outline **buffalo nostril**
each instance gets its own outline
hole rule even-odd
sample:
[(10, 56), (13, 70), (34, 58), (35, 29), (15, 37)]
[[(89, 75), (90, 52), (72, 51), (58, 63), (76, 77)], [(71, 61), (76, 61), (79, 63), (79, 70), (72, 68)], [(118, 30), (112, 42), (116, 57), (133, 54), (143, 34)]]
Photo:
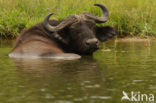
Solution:
[(90, 44), (90, 43), (86, 41), (86, 45), (89, 46)]
[(99, 43), (97, 42), (99, 41), (95, 41), (95, 44)]
[(98, 44), (98, 40), (95, 38), (91, 39), (89, 39), (86, 41), (86, 45), (94, 45)]

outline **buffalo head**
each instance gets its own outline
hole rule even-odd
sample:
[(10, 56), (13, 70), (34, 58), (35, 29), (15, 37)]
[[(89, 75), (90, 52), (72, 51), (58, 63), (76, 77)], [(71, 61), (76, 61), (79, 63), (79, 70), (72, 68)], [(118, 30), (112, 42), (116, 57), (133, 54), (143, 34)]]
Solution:
[[(113, 28), (112, 28), (108, 26), (103, 27), (99, 27), (95, 24), (100, 23), (105, 23), (108, 19), (109, 14), (107, 8), (101, 4), (95, 4), (95, 6), (97, 6), (101, 8), (103, 13), (101, 17), (97, 17), (87, 12), (84, 12), (78, 15), (70, 15), (59, 24), (57, 26), (53, 26), (49, 24), (49, 19), (52, 14), (52, 13), (45, 17), (43, 24), (44, 27), (49, 31), (53, 33), (55, 37), (64, 43), (68, 44), (76, 53), (83, 54), (87, 54), (92, 53), (96, 50), (98, 49), (99, 40), (103, 42), (112, 37), (116, 34), (116, 33)], [(63, 38), (59, 33), (62, 29), (67, 29), (65, 30), (68, 31), (63, 34), (66, 35), (68, 39)]]

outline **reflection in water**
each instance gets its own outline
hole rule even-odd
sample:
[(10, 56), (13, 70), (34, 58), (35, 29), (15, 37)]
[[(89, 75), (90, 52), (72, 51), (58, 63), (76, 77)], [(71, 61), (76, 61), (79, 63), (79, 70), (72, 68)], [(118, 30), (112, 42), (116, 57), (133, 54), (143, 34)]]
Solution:
[[(25, 78), (29, 77), (27, 75), (31, 76), (30, 78), (35, 77), (40, 77), (44, 76), (45, 78), (51, 76), (49, 77), (53, 77), (57, 79), (67, 77), (69, 76), (70, 78), (69, 77), (68, 81), (71, 77), (72, 81), (74, 77), (77, 81), (78, 80), (82, 78), (86, 78), (86, 80), (89, 76), (90, 75), (95, 75), (95, 69), (97, 68), (97, 64), (95, 60), (94, 60), (90, 57), (86, 62), (86, 59), (78, 60), (70, 60), (66, 61), (64, 60), (60, 60), (42, 59), (13, 59), (13, 60), (15, 63), (16, 67), (18, 67), (18, 72), (26, 74)], [(84, 72), (81, 72), (82, 71)], [(32, 76), (31, 75), (32, 73)]]
[[(28, 94), (26, 95), (31, 97), (26, 101), (30, 101), (33, 98), (37, 96), (40, 98), (41, 96), (40, 97), (41, 94), (45, 95), (41, 98), (47, 98), (54, 101), (62, 100), (63, 103), (65, 98), (66, 101), (66, 99), (70, 101), (80, 101), (89, 100), (89, 98), (96, 99), (111, 99), (111, 97), (103, 94), (105, 94), (105, 91), (101, 91), (100, 89), (99, 93), (102, 95), (96, 95), (94, 94), (95, 90), (96, 90), (102, 86), (105, 87), (105, 85), (101, 84), (101, 82), (104, 77), (102, 79), (99, 69), (97, 69), (98, 65), (96, 60), (92, 59), (92, 57), (86, 57), (80, 60), (65, 61), (46, 59), (13, 59), (14, 62), (17, 68), (17, 70), (19, 77), (23, 80), (24, 80), (22, 84), (20, 84), (20, 86), (25, 88), (26, 87), (31, 89), (29, 96)], [(32, 92), (38, 92), (34, 94)]]
[(11, 49), (4, 46), (0, 47), (0, 65), (0, 90), (0, 101), (3, 103), (13, 103), (11, 102), (20, 103), (121, 103), (122, 91), (128, 92), (134, 91), (148, 94), (149, 93), (156, 94), (156, 66), (155, 68), (156, 56), (155, 52), (156, 50), (155, 42), (146, 42), (142, 41), (140, 42), (106, 42), (105, 44), (101, 45), (103, 49), (101, 49), (94, 54), (93, 57), (89, 56), (84, 57), (79, 60), (63, 60), (41, 59), (10, 59), (7, 55)]

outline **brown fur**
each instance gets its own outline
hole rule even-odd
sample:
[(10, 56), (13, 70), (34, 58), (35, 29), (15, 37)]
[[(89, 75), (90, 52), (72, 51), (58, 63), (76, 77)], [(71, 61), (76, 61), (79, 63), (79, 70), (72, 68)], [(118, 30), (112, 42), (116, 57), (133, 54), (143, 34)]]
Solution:
[[(43, 28), (41, 23), (40, 23), (36, 25), (31, 27), (31, 28), (24, 30), (22, 32), (17, 38), (14, 48), (11, 53), (11, 54), (26, 55), (43, 55), (43, 54), (48, 52), (57, 53), (62, 53), (64, 52), (60, 47), (55, 41), (56, 40), (53, 40), (52, 36), (50, 36), (47, 31)], [(56, 25), (57, 22), (57, 24), (60, 22), (53, 20), (52, 19), (53, 24), (51, 25)], [(48, 35), (46, 35), (47, 33)]]

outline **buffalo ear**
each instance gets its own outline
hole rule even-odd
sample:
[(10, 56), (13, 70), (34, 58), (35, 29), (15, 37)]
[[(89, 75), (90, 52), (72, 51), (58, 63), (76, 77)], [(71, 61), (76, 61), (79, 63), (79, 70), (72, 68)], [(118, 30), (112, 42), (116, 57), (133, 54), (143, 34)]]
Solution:
[(117, 33), (112, 27), (108, 26), (103, 26), (105, 27), (97, 27), (96, 30), (96, 35), (98, 39), (102, 42), (103, 42), (109, 39), (110, 38), (114, 37)]

